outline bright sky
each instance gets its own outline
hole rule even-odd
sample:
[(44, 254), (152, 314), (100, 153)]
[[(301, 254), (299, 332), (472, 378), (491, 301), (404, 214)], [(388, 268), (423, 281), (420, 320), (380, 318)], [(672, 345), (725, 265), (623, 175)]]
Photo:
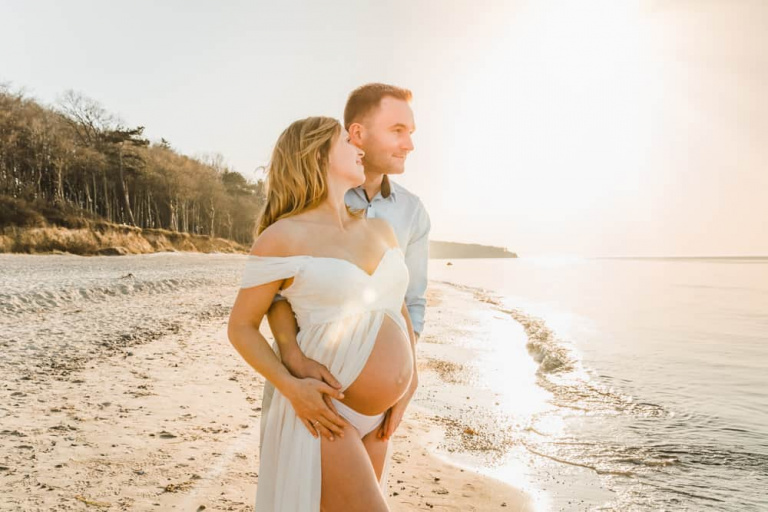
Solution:
[(234, 168), (252, 178), (256, 167), (265, 163), (278, 134), (293, 120), (311, 115), (341, 116), (347, 93), (357, 86), (374, 80), (412, 88), (417, 128), (414, 151), (400, 182), (422, 198), (432, 217), (432, 239), (503, 245), (522, 254), (622, 255), (768, 255), (768, 4), (760, 0), (590, 1), (398, 0), (385, 2), (337, 1), (135, 1), (127, 3), (96, 1), (0, 1), (0, 81), (10, 82), (46, 104), (70, 88), (96, 99), (130, 125), (143, 124), (150, 139), (165, 138), (185, 154), (220, 152)]

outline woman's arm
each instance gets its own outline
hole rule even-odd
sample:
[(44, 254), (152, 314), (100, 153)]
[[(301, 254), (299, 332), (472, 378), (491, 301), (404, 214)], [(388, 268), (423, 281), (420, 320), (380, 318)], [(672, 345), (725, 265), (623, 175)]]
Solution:
[(401, 313), (405, 319), (414, 356), (414, 365), (415, 363), (415, 354), (417, 339), (410, 316), (406, 303), (404, 302), (401, 309)]
[(228, 327), (228, 336), (231, 343), (246, 362), (274, 385), (291, 403), (296, 413), (312, 435), (317, 436), (319, 431), (313, 425), (317, 422), (331, 432), (342, 435), (343, 424), (338, 424), (338, 419), (328, 408), (323, 398), (323, 393), (338, 398), (343, 398), (343, 393), (316, 379), (294, 377), (279, 360), (259, 330), (260, 324), (281, 284), (279, 280), (239, 291), (230, 315)]
[(270, 295), (274, 296), (279, 288), (280, 280), (275, 282), (240, 290), (231, 311), (228, 324), (228, 336), (231, 343), (247, 363), (272, 383), (278, 389), (282, 392), (289, 392), (296, 379), (286, 369), (274, 353), (266, 340), (258, 330), (266, 310), (264, 303)]
[(406, 322), (412, 347), (413, 363), (413, 370), (411, 382), (408, 391), (406, 395), (409, 401), (415, 393), (418, 386), (418, 369), (416, 349), (416, 344), (418, 340), (418, 337), (415, 332), (406, 303), (404, 301), (401, 311)]

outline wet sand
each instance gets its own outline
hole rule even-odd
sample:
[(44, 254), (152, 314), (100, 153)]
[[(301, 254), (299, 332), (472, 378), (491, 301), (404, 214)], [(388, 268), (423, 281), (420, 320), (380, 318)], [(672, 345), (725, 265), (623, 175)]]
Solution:
[[(258, 480), (259, 408), (264, 380), (244, 363), (226, 339), (226, 318), (219, 316), (190, 332), (173, 332), (146, 343), (94, 359), (69, 372), (44, 377), (5, 379), (0, 394), (5, 405), (0, 431), (0, 510), (252, 510)], [(445, 382), (469, 382), (471, 378), (458, 363), (439, 358), (440, 349), (467, 335), (447, 324), (458, 299), (466, 303), (469, 294), (434, 282), (430, 289), (430, 308), (424, 337), (418, 349), (423, 383), (396, 435), (388, 498), (392, 510), (522, 511), (534, 508), (522, 492), (501, 482), (458, 467), (435, 455), (446, 442), (446, 434), (461, 429), (461, 438), (473, 440), (468, 449), (491, 447), (493, 438), (480, 431), (467, 431), (463, 426), (420, 405)]]

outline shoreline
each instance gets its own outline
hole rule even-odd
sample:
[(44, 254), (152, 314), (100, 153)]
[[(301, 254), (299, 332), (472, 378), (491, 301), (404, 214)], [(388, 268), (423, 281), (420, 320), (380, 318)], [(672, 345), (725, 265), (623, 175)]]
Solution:
[[(76, 510), (252, 510), (258, 479), (258, 442), (262, 378), (238, 357), (226, 339), (226, 319), (220, 316), (188, 332), (184, 330), (86, 362), (81, 368), (62, 375), (38, 375), (30, 379), (5, 379), (4, 400), (7, 404), (0, 441), (5, 460), (0, 461), (0, 487), (4, 503), (25, 510), (47, 509)], [(521, 491), (498, 480), (458, 466), (437, 455), (452, 424), (418, 403), (428, 399), (432, 384), (422, 385), (394, 438), (395, 446), (391, 467), (388, 502), (392, 510), (533, 510), (530, 499)], [(430, 291), (430, 313), (435, 320), (450, 313), (450, 298), (441, 314), (440, 292)], [(421, 366), (425, 380), (440, 385), (439, 369), (429, 362)], [(425, 338), (419, 354), (429, 350), (430, 341)]]

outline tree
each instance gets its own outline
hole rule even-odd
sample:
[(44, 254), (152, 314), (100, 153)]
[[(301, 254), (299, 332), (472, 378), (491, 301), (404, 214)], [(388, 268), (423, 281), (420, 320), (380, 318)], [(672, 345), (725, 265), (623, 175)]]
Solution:
[(214, 154), (193, 158), (177, 153), (166, 139), (154, 144), (144, 139), (144, 126), (128, 127), (94, 100), (68, 90), (55, 108), (47, 108), (0, 83), (0, 197), (6, 205), (20, 205), (37, 210), (42, 216), (32, 213), (13, 218), (38, 220), (44, 217), (48, 222), (60, 223), (75, 217), (102, 218), (112, 222), (122, 222), (145, 228), (161, 228), (213, 236), (221, 235), (249, 244), (255, 219), (264, 203), (264, 182), (252, 183), (230, 168), (222, 155)]

